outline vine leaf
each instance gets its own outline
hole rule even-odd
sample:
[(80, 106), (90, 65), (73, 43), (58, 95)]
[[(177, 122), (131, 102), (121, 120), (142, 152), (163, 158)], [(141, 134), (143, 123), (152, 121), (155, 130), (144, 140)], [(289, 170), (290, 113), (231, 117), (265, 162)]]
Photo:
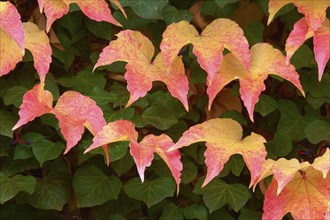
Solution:
[(269, 12), (270, 14), (268, 20), (268, 24), (272, 21), (276, 13), (284, 6), (290, 3), (292, 3), (298, 8), (298, 12), (304, 14), (308, 25), (313, 31), (316, 31), (322, 24), (326, 18), (326, 11), (329, 6), (330, 6), (330, 2), (327, 0), (308, 1), (304, 0), (270, 0), (269, 3)]
[(251, 173), (251, 185), (255, 182), (259, 176), (262, 168), (262, 165), (265, 161), (265, 157), (267, 154), (264, 144), (267, 141), (261, 136), (254, 133), (242, 139), (242, 128), (239, 123), (231, 119), (222, 119), (218, 118), (216, 119), (212, 119), (191, 127), (186, 131), (175, 145), (168, 150), (170, 151), (175, 150), (192, 144), (198, 142), (206, 142), (205, 163), (208, 168), (205, 180), (202, 186), (204, 186), (220, 173), (224, 165), (229, 159), (232, 154), (241, 154), (247, 166)]
[(244, 32), (235, 22), (228, 19), (224, 19), (220, 18), (215, 20), (206, 27), (201, 34), (198, 33), (195, 27), (186, 21), (182, 21), (169, 25), (163, 34), (163, 39), (160, 46), (161, 50), (164, 55), (164, 60), (166, 65), (170, 65), (174, 60), (182, 47), (188, 44), (193, 44), (193, 52), (202, 68), (208, 73), (208, 82), (211, 82), (220, 64), (223, 57), (222, 53), (225, 48), (229, 49), (245, 67), (249, 70), (250, 66), (249, 65), (250, 56), (249, 49), (249, 45), (247, 40), (244, 36)]
[[(56, 117), (59, 121), (60, 128), (63, 135), (67, 143), (65, 153), (67, 153), (70, 149), (76, 145), (81, 138), (85, 127), (95, 136), (106, 124), (103, 114), (102, 110), (96, 105), (95, 101), (86, 96), (74, 91), (67, 91), (60, 96), (55, 107), (53, 111)], [(108, 147), (104, 146), (103, 148), (107, 157), (107, 161), (109, 164), (108, 153)], [(71, 117), (74, 115), (76, 117)]]
[(225, 85), (236, 79), (239, 79), (240, 85), (240, 91), (241, 97), (250, 117), (251, 121), (253, 121), (253, 113), (255, 104), (259, 101), (259, 96), (263, 90), (265, 90), (264, 80), (271, 74), (277, 75), (293, 83), (300, 91), (304, 96), (304, 92), (299, 80), (299, 75), (295, 70), (294, 66), (290, 64), (286, 65), (285, 58), (279, 50), (273, 48), (270, 44), (264, 43), (258, 43), (251, 47), (251, 60), (250, 65), (251, 69), (250, 74), (231, 53), (224, 56), (223, 60), (212, 82), (207, 89), (207, 93), (209, 97), (209, 108), (211, 108), (212, 103), (217, 93), (223, 89)]
[(51, 0), (38, 0), (40, 11), (44, 11), (47, 18), (47, 22), (46, 29), (49, 33), (50, 28), (54, 21), (60, 18), (69, 12), (69, 5), (72, 3), (76, 3), (84, 14), (91, 19), (97, 21), (105, 21), (113, 24), (118, 26), (122, 26), (114, 18), (111, 13), (110, 9), (107, 2), (103, 0), (88, 0), (90, 1), (82, 0), (55, 0), (57, 1)]
[(0, 49), (1, 47), (0, 54), (1, 63), (0, 70), (0, 76), (8, 74), (15, 66), (21, 59), (24, 54), (24, 45), (25, 35), (20, 15), (14, 5), (13, 5), (8, 1), (4, 2), (0, 2), (0, 40), (1, 38), (0, 45)]
[(177, 56), (170, 67), (165, 66), (161, 52), (152, 60), (154, 53), (154, 47), (151, 41), (146, 37), (137, 31), (125, 30), (117, 34), (118, 39), (110, 42), (108, 46), (104, 48), (94, 68), (95, 69), (100, 66), (108, 65), (117, 61), (123, 61), (127, 62), (126, 69), (125, 78), (127, 81), (127, 87), (130, 94), (130, 98), (126, 106), (127, 107), (141, 97), (144, 97), (152, 87), (152, 81), (162, 81), (167, 85), (168, 89), (173, 96), (179, 99), (188, 111), (188, 103), (187, 99), (188, 89), (188, 81), (185, 73), (184, 66), (180, 57)]
[[(41, 83), (45, 82), (45, 77), (48, 72), (52, 58), (51, 59), (52, 51), (51, 47), (49, 43), (49, 39), (46, 33), (38, 28), (38, 26), (30, 22), (26, 22), (28, 23), (23, 23), (23, 27), (25, 36), (23, 47), (28, 50), (32, 53), (34, 60), (34, 65), (39, 75)], [(1, 43), (1, 60), (4, 65), (1, 67), (1, 71), (0, 76), (8, 74), (11, 70), (15, 68), (16, 64), (22, 60), (24, 53), (22, 54), (19, 47), (13, 42), (15, 38), (11, 38), (7, 33), (0, 31)]]
[(330, 56), (330, 21), (327, 19), (325, 19), (321, 27), (314, 31), (309, 27), (307, 22), (305, 18), (302, 18), (296, 22), (293, 29), (290, 34), (286, 42), (285, 49), (287, 53), (286, 61), (287, 65), (293, 55), (299, 48), (304, 42), (306, 40), (314, 36), (314, 47), (315, 59), (318, 65), (318, 78), (320, 82), (324, 72), (325, 66), (329, 60)]
[(33, 120), (37, 117), (39, 117), (47, 113), (51, 113), (53, 108), (52, 109), (53, 96), (50, 92), (44, 89), (44, 85), (43, 83), (35, 85), (31, 90), (30, 90), (24, 94), (23, 99), (23, 101), (20, 107), (19, 113), (20, 119), (12, 129), (13, 130), (14, 130), (27, 123)]
[(163, 134), (159, 136), (151, 135), (151, 134), (144, 137), (140, 143), (137, 142), (138, 134), (133, 123), (129, 121), (125, 120), (119, 120), (112, 122), (108, 123), (101, 131), (97, 133), (93, 140), (92, 145), (86, 149), (85, 153), (86, 153), (102, 145), (116, 142), (121, 141), (129, 141), (130, 152), (136, 164), (138, 172), (140, 176), (142, 182), (144, 182), (144, 172), (146, 167), (150, 166), (153, 159), (153, 154), (156, 152), (165, 162), (171, 171), (174, 178), (177, 184), (178, 193), (179, 189), (180, 179), (182, 168), (182, 164), (180, 160), (180, 154), (178, 150), (171, 152), (166, 152), (170, 147), (174, 145), (173, 141), (167, 135)]
[(325, 215), (328, 211), (327, 210), (330, 197), (329, 184), (330, 180), (329, 175), (325, 178), (323, 178), (321, 173), (310, 166), (304, 173), (296, 172), (292, 179), (283, 189), (279, 195), (277, 194), (278, 184), (274, 177), (272, 181), (265, 192), (264, 211), (262, 219), (282, 219), (284, 215), (290, 212), (294, 219), (325, 219)]
[(294, 177), (299, 170), (304, 171), (310, 167), (312, 167), (317, 170), (321, 172), (325, 179), (330, 169), (330, 162), (329, 164), (330, 156), (330, 150), (328, 149), (321, 157), (316, 158), (312, 164), (308, 162), (299, 163), (298, 159), (293, 159), (289, 160), (282, 158), (276, 161), (269, 159), (264, 163), (260, 175), (254, 185), (255, 189), (256, 184), (265, 178), (273, 174), (277, 182), (278, 187), (277, 188), (277, 194), (278, 196), (286, 186)]
[[(51, 93), (44, 89), (44, 83), (41, 83), (34, 86), (35, 87), (24, 94), (22, 103), (19, 112), (20, 118), (19, 120), (12, 130), (14, 130), (30, 121), (47, 113), (54, 114), (59, 121), (61, 131), (67, 143), (64, 154), (76, 145), (81, 138), (85, 127), (95, 136), (106, 124), (102, 111), (91, 98), (74, 91), (67, 91), (60, 96), (55, 107), (52, 107), (53, 97)], [(108, 165), (109, 163), (108, 150), (108, 146), (104, 144), (103, 149), (106, 153), (106, 159)]]

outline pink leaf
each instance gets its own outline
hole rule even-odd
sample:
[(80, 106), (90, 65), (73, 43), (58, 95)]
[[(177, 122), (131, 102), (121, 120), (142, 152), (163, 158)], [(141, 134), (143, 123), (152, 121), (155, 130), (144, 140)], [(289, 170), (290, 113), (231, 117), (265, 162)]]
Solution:
[(325, 67), (330, 58), (330, 22), (327, 18), (321, 27), (314, 32), (314, 48), (315, 58), (318, 65), (318, 78), (320, 82), (324, 71)]
[[(63, 153), (67, 153), (70, 149), (76, 145), (81, 138), (85, 126), (94, 136), (106, 125), (106, 121), (103, 117), (103, 113), (101, 109), (96, 105), (95, 101), (86, 96), (74, 91), (69, 91), (64, 93), (59, 99), (54, 109), (54, 113), (60, 124), (61, 131), (64, 137), (67, 142), (66, 151)], [(107, 148), (108, 147), (104, 147), (105, 154), (108, 155)]]
[(30, 90), (24, 94), (23, 99), (23, 101), (20, 107), (20, 111), (19, 112), (20, 118), (16, 125), (14, 126), (12, 130), (14, 130), (27, 123), (33, 120), (37, 117), (39, 117), (47, 113), (51, 113), (52, 111), (52, 106), (53, 98), (52, 94), (48, 91), (44, 89), (44, 84), (42, 83), (34, 86), (32, 90)]
[(166, 152), (170, 147), (174, 145), (174, 144), (170, 137), (164, 134), (159, 136), (149, 135), (145, 136), (139, 144), (135, 144), (131, 145), (130, 153), (133, 157), (137, 167), (142, 183), (144, 180), (144, 172), (146, 167), (150, 166), (152, 161), (154, 157), (153, 154), (156, 153), (162, 158), (167, 165), (171, 171), (173, 176), (175, 179), (177, 186), (177, 194), (179, 190), (180, 179), (182, 168), (181, 156), (178, 150), (170, 151), (172, 152)]
[(97, 63), (94, 68), (94, 69), (100, 66), (107, 65), (117, 61), (123, 61), (127, 62), (126, 69), (125, 78), (127, 81), (127, 87), (130, 94), (130, 98), (126, 106), (127, 107), (141, 97), (145, 96), (152, 87), (152, 81), (161, 81), (165, 83), (172, 95), (180, 100), (188, 111), (188, 103), (187, 99), (188, 89), (188, 81), (185, 73), (184, 66), (180, 57), (176, 57), (172, 65), (168, 67), (165, 66), (162, 55), (160, 52), (152, 62), (152, 58), (154, 53), (154, 47), (149, 39), (137, 31), (125, 30), (117, 34), (118, 39), (110, 42), (108, 46), (104, 48)]

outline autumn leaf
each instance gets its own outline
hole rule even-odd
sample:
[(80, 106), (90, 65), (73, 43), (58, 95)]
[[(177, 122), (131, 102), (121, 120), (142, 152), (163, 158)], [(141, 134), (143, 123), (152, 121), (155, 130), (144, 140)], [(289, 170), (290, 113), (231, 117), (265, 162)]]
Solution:
[(120, 2), (118, 1), (120, 0), (111, 0), (109, 1), (115, 5), (115, 6), (119, 8), (119, 9), (123, 14), (125, 17), (126, 19), (127, 17), (127, 15)]
[(125, 30), (117, 34), (118, 39), (110, 42), (108, 46), (104, 48), (94, 68), (95, 69), (100, 66), (107, 65), (117, 61), (123, 61), (127, 62), (126, 69), (125, 78), (127, 81), (127, 87), (131, 97), (126, 105), (126, 108), (142, 96), (143, 98), (152, 87), (152, 81), (163, 81), (172, 95), (180, 100), (186, 109), (188, 110), (187, 94), (188, 94), (188, 81), (184, 70), (184, 66), (180, 57), (177, 56), (170, 67), (166, 67), (161, 53), (158, 54), (152, 62), (152, 58), (154, 55), (154, 47), (151, 41), (146, 37), (137, 31)]
[(102, 130), (94, 137), (92, 145), (88, 147), (84, 153), (86, 153), (102, 145), (116, 142), (121, 141), (129, 141), (130, 152), (136, 164), (138, 172), (143, 183), (144, 179), (144, 172), (146, 167), (150, 166), (153, 159), (153, 154), (156, 152), (165, 162), (171, 171), (174, 178), (177, 184), (177, 188), (179, 192), (180, 179), (182, 167), (182, 164), (180, 160), (180, 154), (178, 150), (171, 152), (167, 152), (168, 148), (174, 145), (173, 141), (167, 135), (163, 134), (159, 136), (149, 135), (145, 136), (142, 141), (138, 144), (138, 134), (133, 123), (129, 121), (125, 120), (116, 120), (118, 121), (111, 122), (104, 126)]
[(179, 193), (179, 188), (181, 172), (183, 167), (181, 160), (180, 161), (181, 156), (179, 150), (176, 150), (171, 152), (167, 152), (168, 149), (174, 145), (172, 139), (168, 136), (164, 134), (157, 136), (151, 134), (144, 137), (142, 141), (137, 145), (131, 145), (130, 153), (131, 153), (137, 166), (138, 171), (141, 178), (142, 182), (144, 181), (144, 174), (145, 168), (150, 166), (152, 161), (154, 157), (154, 153), (156, 153), (162, 158), (169, 168), (176, 182), (177, 186), (177, 193)]
[(224, 165), (229, 159), (232, 154), (241, 154), (247, 166), (251, 173), (251, 183), (255, 182), (259, 176), (262, 168), (262, 165), (265, 161), (265, 157), (267, 154), (264, 144), (266, 141), (263, 137), (255, 133), (242, 139), (242, 128), (239, 123), (231, 119), (222, 119), (218, 118), (205, 121), (205, 122), (191, 127), (186, 131), (175, 145), (168, 150), (170, 151), (175, 150), (192, 144), (198, 142), (206, 142), (205, 163), (208, 168), (205, 180), (202, 186), (204, 186), (220, 173)]
[(43, 83), (35, 85), (32, 89), (25, 93), (23, 97), (23, 101), (20, 107), (19, 113), (20, 119), (12, 129), (13, 130), (14, 130), (38, 117), (47, 113), (51, 113), (53, 108), (52, 109), (53, 96), (50, 92), (44, 89), (44, 83)]
[(283, 189), (279, 195), (277, 195), (278, 183), (274, 177), (272, 181), (265, 192), (264, 211), (262, 218), (263, 220), (280, 219), (289, 212), (291, 213), (294, 219), (325, 219), (325, 214), (327, 210), (330, 198), (330, 189), (329, 184), (330, 180), (329, 175), (325, 178), (323, 178), (321, 173), (310, 166), (305, 172), (296, 172), (292, 179)]
[(223, 56), (222, 52), (225, 48), (229, 49), (240, 62), (249, 70), (250, 66), (249, 64), (250, 58), (249, 47), (248, 42), (244, 36), (244, 33), (237, 23), (228, 19), (224, 19), (220, 18), (215, 20), (207, 26), (205, 28), (201, 34), (198, 33), (195, 27), (190, 24), (186, 21), (182, 21), (169, 25), (163, 34), (163, 39), (160, 46), (162, 52), (164, 56), (165, 65), (170, 65), (174, 60), (182, 47), (188, 44), (193, 44), (193, 52), (202, 68), (208, 73), (208, 82), (211, 82), (222, 60)]
[(1, 38), (0, 45), (0, 58), (1, 62), (0, 71), (0, 76), (8, 74), (15, 66), (21, 59), (20, 59), (24, 54), (24, 44), (25, 36), (22, 23), (21, 18), (17, 10), (14, 5), (13, 5), (8, 1), (4, 2), (0, 2), (0, 40)]
[(286, 65), (285, 58), (279, 50), (273, 48), (270, 44), (264, 43), (258, 43), (251, 47), (251, 51), (250, 74), (243, 66), (231, 53), (224, 56), (223, 60), (211, 83), (206, 90), (209, 97), (209, 102), (208, 106), (210, 110), (213, 101), (217, 93), (223, 89), (225, 85), (236, 79), (239, 79), (240, 85), (240, 91), (241, 97), (252, 121), (253, 121), (253, 113), (255, 104), (258, 102), (260, 93), (265, 90), (264, 80), (271, 74), (277, 75), (293, 83), (300, 91), (304, 96), (304, 92), (299, 80), (299, 75), (295, 70), (294, 66), (290, 64)]
[(47, 33), (50, 29), (50, 28), (54, 21), (60, 18), (69, 12), (69, 5), (72, 3), (76, 3), (84, 14), (91, 19), (97, 21), (105, 21), (114, 24), (114, 25), (121, 26), (113, 17), (107, 2), (103, 0), (59, 0), (53, 1), (55, 0), (38, 0), (41, 12), (43, 9), (47, 18), (47, 23), (46, 27)]
[[(25, 32), (24, 48), (29, 50), (32, 54), (34, 59), (34, 65), (39, 75), (41, 83), (45, 82), (45, 77), (49, 70), (50, 64), (52, 61), (51, 54), (52, 56), (52, 51), (51, 47), (49, 43), (49, 39), (45, 32), (39, 29), (38, 26), (30, 22), (23, 23), (24, 32)], [(4, 63), (4, 69), (1, 68), (1, 75), (7, 74), (10, 70), (14, 69), (15, 65), (22, 60), (23, 56), (20, 51), (16, 44), (12, 44), (13, 39), (8, 35), (4, 32), (1, 32), (1, 52), (1, 63)]]
[(269, 3), (269, 12), (270, 14), (268, 20), (268, 24), (272, 21), (276, 13), (284, 6), (290, 3), (292, 3), (298, 8), (298, 12), (304, 14), (308, 25), (313, 31), (316, 31), (322, 24), (326, 18), (326, 11), (329, 6), (330, 6), (330, 2), (327, 0), (308, 1), (304, 0), (270, 0)]
[(254, 190), (256, 185), (256, 184), (265, 178), (273, 174), (275, 179), (277, 180), (278, 187), (276, 192), (278, 196), (283, 189), (294, 177), (299, 170), (304, 171), (310, 167), (312, 167), (319, 171), (323, 174), (323, 178), (326, 178), (327, 174), (330, 169), (330, 150), (328, 149), (321, 157), (316, 158), (312, 164), (306, 161), (307, 162), (300, 163), (296, 158), (288, 160), (284, 158), (280, 158), (280, 159), (276, 161), (269, 159), (264, 163), (260, 175), (254, 185)]
[[(70, 149), (76, 145), (81, 138), (85, 126), (94, 136), (106, 125), (106, 121), (103, 117), (103, 113), (101, 109), (96, 105), (95, 101), (86, 96), (74, 91), (67, 91), (61, 95), (56, 104), (53, 111), (56, 117), (59, 121), (60, 128), (63, 135), (67, 143), (65, 153), (67, 153)], [(104, 147), (105, 154), (108, 155), (107, 151), (108, 147)], [(107, 162), (109, 161), (107, 157)]]
[(315, 58), (318, 65), (318, 77), (320, 82), (326, 65), (329, 60), (330, 56), (330, 22), (327, 18), (325, 20), (320, 28), (315, 31), (312, 30), (308, 25), (304, 17), (295, 23), (294, 27), (289, 36), (286, 42), (285, 49), (287, 53), (286, 60), (287, 65), (293, 55), (299, 48), (304, 42), (306, 40), (314, 36), (314, 48)]

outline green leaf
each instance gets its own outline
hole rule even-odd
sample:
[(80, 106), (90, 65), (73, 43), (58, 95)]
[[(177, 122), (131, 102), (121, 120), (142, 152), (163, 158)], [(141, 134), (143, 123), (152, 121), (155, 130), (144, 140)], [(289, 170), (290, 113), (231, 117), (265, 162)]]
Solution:
[(168, 25), (174, 22), (178, 22), (184, 20), (188, 21), (189, 22), (192, 20), (193, 16), (192, 14), (187, 11), (189, 10), (179, 10), (176, 8), (170, 5), (166, 5), (163, 9), (162, 13), (165, 21), (167, 25)]
[(3, 97), (3, 100), (5, 105), (9, 105), (13, 104), (14, 106), (19, 108), (22, 102), (23, 96), (28, 90), (26, 87), (19, 86), (15, 86), (10, 88), (9, 88), (6, 92)]
[(241, 0), (214, 0), (215, 3), (221, 8), (223, 8), (228, 4), (239, 2)]
[(31, 170), (39, 168), (40, 166), (37, 160), (33, 158), (24, 160), (13, 160), (10, 158), (4, 158), (1, 164), (1, 171), (4, 175), (9, 176), (20, 173), (27, 170)]
[(16, 199), (20, 202), (26, 202), (36, 208), (41, 209), (52, 210), (50, 209), (61, 211), (64, 205), (70, 200), (71, 196), (71, 183), (70, 176), (66, 173), (51, 171), (45, 177), (37, 181), (37, 185), (35, 190), (32, 195), (22, 194)]
[(89, 97), (95, 101), (97, 105), (104, 105), (108, 104), (114, 100), (115, 98), (116, 100), (116, 95), (112, 93), (110, 93), (99, 87), (94, 87), (90, 92), (88, 95), (89, 95)]
[(156, 0), (158, 1), (150, 0), (141, 0), (137, 1), (127, 0), (121, 0), (120, 3), (121, 3), (123, 7), (129, 7), (139, 16), (146, 19), (161, 19), (162, 17), (162, 13), (161, 13), (164, 7), (164, 6), (168, 4), (168, 0)]
[[(202, 6), (201, 11), (202, 16), (203, 15), (207, 15), (214, 16), (218, 18), (229, 18), (233, 13), (239, 6), (239, 3), (235, 4), (229, 4), (222, 8), (218, 5), (216, 1), (210, 0), (207, 1), (206, 0)], [(216, 0), (220, 2), (222, 0)]]
[(225, 112), (219, 117), (222, 118), (230, 118), (234, 120), (235, 120), (242, 125), (248, 126), (247, 125), (247, 121), (245, 117), (239, 112), (235, 110), (230, 110)]
[(32, 144), (32, 150), (35, 157), (37, 159), (41, 166), (42, 166), (45, 161), (52, 160), (56, 158), (65, 150), (65, 145), (60, 142), (54, 143), (46, 139), (42, 139)]
[(110, 23), (106, 22), (98, 22), (85, 17), (84, 22), (85, 26), (89, 32), (98, 37), (102, 39), (111, 40), (112, 36), (112, 26)]
[(207, 210), (203, 205), (192, 204), (191, 206), (188, 206), (184, 208), (184, 215), (186, 219), (192, 219), (203, 220), (207, 220), (208, 215), (208, 211)]
[(141, 128), (139, 127), (144, 127), (147, 125), (151, 125), (161, 130), (166, 130), (170, 128), (173, 125), (177, 123), (177, 119), (175, 115), (175, 114), (170, 111), (169, 111), (162, 106), (161, 105), (157, 105), (155, 106), (151, 106), (144, 110), (142, 114), (140, 116), (136, 116), (133, 120), (134, 123), (136, 127)]
[(302, 74), (301, 75), (300, 79), (304, 90), (307, 94), (308, 91), (313, 97), (318, 98), (322, 97), (327, 98), (329, 98), (330, 96), (330, 88), (329, 90), (330, 84), (330, 76), (329, 76), (326, 74), (323, 75), (321, 82), (319, 82), (317, 76), (316, 71), (313, 75), (311, 72), (307, 72)]
[(274, 160), (276, 158), (282, 157), (287, 155), (291, 152), (292, 148), (292, 142), (290, 137), (284, 133), (280, 133), (276, 132), (273, 139), (267, 143), (265, 144), (268, 152), (270, 156), (271, 155), (275, 156)]
[(184, 219), (183, 209), (179, 207), (172, 203), (169, 203), (165, 205), (163, 209), (162, 215), (160, 216), (160, 220), (179, 220)]
[(262, 218), (262, 216), (261, 212), (259, 212), (253, 211), (245, 207), (241, 209), (240, 212), (241, 213), (239, 217), (238, 216), (238, 220), (258, 220)]
[(230, 168), (231, 171), (234, 175), (239, 177), (241, 173), (245, 166), (244, 160), (243, 159), (241, 155), (232, 155), (230, 158), (229, 162)]
[(220, 179), (216, 179), (212, 181), (203, 188), (200, 188), (202, 183), (202, 177), (195, 186), (194, 193), (198, 193), (203, 195), (203, 199), (205, 204), (208, 208), (211, 213), (216, 210), (221, 208), (225, 205), (228, 204), (237, 212), (244, 206), (247, 201), (249, 197), (249, 192), (246, 186), (239, 184), (228, 184)]
[(316, 120), (314, 121), (313, 121), (306, 126), (304, 130), (306, 137), (310, 143), (314, 144), (318, 144), (320, 142), (324, 140), (326, 141), (330, 141), (330, 122), (328, 121), (320, 120)]
[(96, 72), (92, 73), (92, 67), (89, 67), (84, 70), (79, 72), (77, 76), (66, 78), (62, 78), (57, 81), (62, 85), (62, 86), (71, 88), (76, 91), (81, 93), (86, 94), (92, 93), (93, 88), (96, 87), (104, 88), (106, 81), (106, 80), (103, 75), (96, 71)]
[(198, 169), (196, 165), (188, 160), (184, 159), (182, 160), (183, 164), (183, 169), (181, 178), (181, 182), (184, 183), (189, 183), (195, 179), (198, 173)]
[[(128, 172), (134, 165), (134, 161), (131, 155), (130, 154), (126, 154), (123, 158), (117, 161), (110, 163), (110, 165), (114, 170), (118, 176), (120, 176)], [(113, 161), (111, 157), (110, 156), (110, 160)]]
[(305, 138), (306, 137), (304, 131), (304, 130), (306, 126), (311, 120), (315, 119), (315, 117), (309, 116), (301, 116), (298, 108), (294, 102), (287, 100), (280, 100), (278, 104), (279, 109), (281, 113), (281, 117), (279, 123), (277, 127), (277, 132), (280, 133), (288, 135), (293, 141), (299, 141)]
[(270, 96), (266, 95), (260, 95), (259, 100), (255, 107), (255, 111), (260, 113), (263, 116), (265, 116), (277, 109), (277, 103), (275, 99)]
[(250, 24), (245, 31), (245, 35), (249, 43), (250, 47), (257, 43), (262, 42), (263, 42), (263, 37), (264, 25), (260, 22), (254, 22)]
[(11, 138), (13, 137), (13, 131), (11, 130), (15, 124), (17, 120), (17, 117), (13, 116), (13, 114), (5, 110), (1, 109), (0, 112), (0, 134), (8, 137)]
[[(153, 20), (147, 20), (135, 14), (133, 10), (130, 8), (125, 8), (125, 11), (128, 19), (125, 18), (123, 14), (119, 11), (115, 11), (113, 14), (114, 18), (122, 25), (124, 29), (128, 29), (135, 30), (146, 26), (151, 22), (153, 22)], [(112, 63), (111, 65), (113, 65)]]
[(151, 180), (145, 180), (143, 184), (139, 178), (134, 178), (129, 180), (124, 186), (124, 192), (131, 198), (143, 201), (147, 204), (148, 208), (155, 204), (161, 201), (167, 197), (173, 196), (174, 193), (176, 189), (176, 187), (175, 183), (173, 179), (169, 177), (161, 177)]
[(117, 177), (113, 176), (106, 176), (98, 167), (91, 165), (90, 166), (80, 167), (76, 172), (73, 178), (72, 182), (77, 199), (77, 207), (91, 207), (96, 205), (100, 205), (111, 199), (117, 199), (122, 186), (121, 181)]
[(35, 189), (37, 183), (34, 177), (30, 176), (17, 175), (12, 177), (8, 177), (6, 176), (1, 172), (0, 173), (0, 204), (2, 204), (16, 196), (20, 191), (23, 191), (32, 194)]
[(304, 44), (295, 52), (290, 61), (296, 68), (298, 70), (305, 67), (310, 67), (314, 56), (313, 52), (308, 46)]

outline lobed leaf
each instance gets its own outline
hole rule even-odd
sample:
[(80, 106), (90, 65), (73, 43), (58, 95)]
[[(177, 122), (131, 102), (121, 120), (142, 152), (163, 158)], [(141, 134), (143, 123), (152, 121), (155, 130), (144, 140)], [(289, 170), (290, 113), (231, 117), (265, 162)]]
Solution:
[(268, 24), (272, 21), (276, 13), (284, 6), (290, 3), (292, 3), (298, 8), (298, 12), (304, 14), (308, 25), (313, 31), (316, 31), (322, 24), (326, 18), (326, 11), (329, 6), (330, 6), (330, 2), (327, 0), (308, 1), (304, 0), (270, 0), (269, 3), (269, 13)]
[(253, 133), (249, 136), (243, 139), (242, 138), (242, 128), (239, 123), (231, 119), (221, 119), (212, 119), (200, 124), (193, 126), (186, 131), (175, 145), (168, 150), (170, 151), (191, 145), (192, 143), (206, 141), (205, 162), (208, 168), (205, 180), (202, 186), (204, 186), (220, 173), (224, 165), (229, 159), (232, 154), (241, 154), (247, 166), (251, 173), (251, 184), (256, 181), (262, 169), (262, 165), (265, 161), (266, 152), (264, 144), (266, 141), (263, 137), (257, 134)]
[(153, 81), (163, 81), (167, 86), (172, 95), (180, 100), (186, 109), (188, 110), (188, 103), (187, 99), (188, 89), (188, 81), (184, 70), (184, 66), (179, 56), (177, 56), (170, 67), (166, 67), (161, 53), (158, 54), (152, 62), (152, 58), (154, 53), (154, 48), (151, 41), (146, 37), (137, 31), (125, 30), (117, 34), (118, 39), (110, 42), (108, 46), (104, 48), (94, 68), (95, 69), (100, 66), (107, 65), (117, 61), (123, 61), (127, 62), (126, 69), (125, 78), (127, 81), (127, 87), (131, 97), (125, 107), (129, 106), (138, 99), (145, 96), (149, 90), (151, 90)]
[(250, 59), (249, 46), (242, 30), (237, 23), (228, 19), (219, 18), (215, 20), (206, 27), (201, 34), (198, 33), (195, 27), (190, 24), (186, 21), (182, 21), (169, 25), (163, 34), (163, 38), (160, 47), (164, 57), (164, 62), (168, 67), (174, 60), (182, 47), (188, 44), (193, 44), (193, 52), (202, 68), (208, 73), (208, 82), (211, 82), (222, 60), (223, 56), (222, 52), (225, 48), (229, 49), (240, 62), (244, 65), (246, 69), (250, 69), (249, 63)]
[(304, 96), (304, 92), (299, 80), (299, 75), (295, 70), (294, 66), (290, 64), (286, 65), (285, 58), (279, 50), (273, 48), (270, 44), (264, 43), (258, 43), (251, 47), (251, 52), (250, 73), (244, 68), (233, 54), (227, 54), (224, 58), (215, 75), (213, 80), (209, 85), (207, 89), (207, 93), (209, 96), (209, 109), (217, 93), (223, 89), (225, 85), (236, 79), (239, 79), (240, 85), (240, 90), (241, 98), (249, 114), (251, 121), (253, 121), (253, 115), (254, 107), (259, 100), (259, 96), (265, 89), (264, 80), (271, 74), (277, 75), (293, 83), (300, 91)]
[(72, 3), (76, 3), (80, 8), (85, 15), (91, 19), (97, 21), (105, 21), (113, 24), (118, 26), (122, 26), (113, 18), (108, 3), (103, 0), (59, 0), (53, 1), (55, 0), (40, 0), (38, 1), (40, 8), (40, 10), (45, 12), (47, 19), (46, 31), (49, 32), (50, 28), (55, 20), (60, 18), (69, 12), (69, 5)]

